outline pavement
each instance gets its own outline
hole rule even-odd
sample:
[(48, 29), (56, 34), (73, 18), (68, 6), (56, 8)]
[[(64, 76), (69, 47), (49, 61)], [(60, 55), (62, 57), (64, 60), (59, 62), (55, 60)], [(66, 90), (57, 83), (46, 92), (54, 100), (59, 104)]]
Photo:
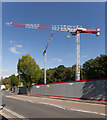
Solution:
[[(57, 97), (48, 96), (36, 95), (30, 95), (29, 93), (29, 96), (42, 97), (54, 99), (64, 100), (73, 101), (81, 102), (88, 103), (101, 104), (107, 105), (107, 101), (100, 101), (94, 100), (90, 100), (76, 99), (71, 98)], [(15, 93), (15, 95), (16, 95), (16, 94)]]

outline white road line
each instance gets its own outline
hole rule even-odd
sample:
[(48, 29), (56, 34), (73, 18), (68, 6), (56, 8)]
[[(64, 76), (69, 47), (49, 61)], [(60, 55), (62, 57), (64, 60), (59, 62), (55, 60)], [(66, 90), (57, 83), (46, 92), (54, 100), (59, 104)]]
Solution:
[(100, 115), (107, 116), (107, 114), (101, 113), (100, 114)]
[[(85, 102), (81, 102), (82, 101), (78, 102), (78, 101), (66, 101), (66, 102), (77, 103), (80, 104), (81, 103), (81, 104), (89, 104), (89, 105), (95, 105), (96, 106), (97, 105), (97, 106), (106, 106), (105, 104), (98, 104), (98, 103), (85, 103)], [(6, 97), (9, 97), (14, 99), (19, 99), (19, 100), (22, 100), (20, 98), (15, 98), (11, 96), (6, 96)], [(59, 99), (59, 100), (55, 100), (55, 99), (53, 100), (53, 99), (50, 99), (51, 101), (64, 101)], [(46, 98), (41, 98), (41, 99), (46, 99)], [(49, 99), (47, 98), (47, 99)]]
[[(105, 104), (92, 103), (85, 103), (85, 101), (81, 102), (83, 101), (77, 102), (79, 101), (66, 101), (67, 102), (76, 103), (81, 104), (79, 103), (84, 104), (94, 105), (101, 106), (105, 106)], [(53, 100), (55, 101), (63, 101), (65, 100), (59, 100), (61, 99), (57, 100)], [(52, 100), (54, 99), (50, 99)]]
[(40, 102), (38, 103), (49, 105), (62, 109), (66, 110), (70, 110), (80, 112), (90, 113), (93, 114), (97, 114), (105, 116), (107, 116), (107, 114), (95, 112), (89, 111), (80, 110), (72, 109), (67, 108), (63, 107), (53, 104), (46, 103)]
[(26, 100), (32, 103), (34, 103), (34, 102), (30, 100)]
[(5, 110), (11, 114), (12, 114), (17, 117), (20, 118), (24, 118), (25, 120), (29, 120), (27, 119), (23, 116), (17, 113), (10, 110), (11, 109), (4, 108), (4, 110)]
[(60, 108), (66, 110), (64, 109), (68, 109), (54, 104), (52, 104), (40, 102), (40, 104), (44, 104), (49, 105)]
[(71, 109), (67, 109), (70, 110), (77, 111), (78, 112), (82, 112), (94, 114), (99, 114), (101, 113), (89, 111), (81, 110)]
[(107, 114), (95, 112), (89, 111), (80, 110), (70, 109), (71, 110), (75, 111), (88, 113), (101, 115), (103, 116), (107, 116)]

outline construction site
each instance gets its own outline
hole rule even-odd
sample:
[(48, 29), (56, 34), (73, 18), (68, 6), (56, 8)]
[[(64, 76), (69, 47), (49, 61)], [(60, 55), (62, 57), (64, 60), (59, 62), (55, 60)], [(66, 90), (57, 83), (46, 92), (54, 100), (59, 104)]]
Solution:
[(106, 91), (107, 79), (107, 67), (107, 55), (105, 55), (104, 42), (105, 37), (104, 16), (104, 3), (66, 2), (31, 2), (27, 3), (21, 2), (15, 3), (3, 3), (3, 46), (3, 61), (1, 81), (1, 95), (4, 103), (0, 106), (4, 113), (3, 117), (9, 118), (22, 118), (26, 119), (35, 118), (88, 118), (92, 118), (105, 118), (107, 115), (105, 109), (107, 102), (107, 95)]

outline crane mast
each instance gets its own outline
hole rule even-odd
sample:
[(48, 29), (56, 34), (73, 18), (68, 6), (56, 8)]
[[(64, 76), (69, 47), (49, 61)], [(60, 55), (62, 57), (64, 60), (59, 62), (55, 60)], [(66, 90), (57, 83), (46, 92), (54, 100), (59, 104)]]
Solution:
[[(69, 32), (73, 35), (76, 36), (76, 80), (80, 80), (80, 33), (87, 33), (96, 34), (96, 36), (99, 36), (100, 35), (100, 31), (99, 27), (97, 30), (89, 30), (81, 26), (76, 25), (78, 26), (64, 25), (54, 25), (38, 24), (23, 24), (10, 22), (9, 24), (9, 22), (5, 23), (9, 26), (20, 27), (24, 28), (39, 29), (51, 30), (58, 31), (64, 31)], [(45, 62), (45, 66), (44, 66), (46, 70), (46, 50), (49, 44), (50, 40), (49, 39), (46, 49), (44, 50)], [(45, 79), (46, 75), (46, 71), (44, 74), (45, 83), (44, 81), (45, 84), (46, 82), (46, 77)]]
[(77, 33), (76, 38), (76, 74), (75, 77), (76, 75), (76, 80), (80, 80), (80, 33)]

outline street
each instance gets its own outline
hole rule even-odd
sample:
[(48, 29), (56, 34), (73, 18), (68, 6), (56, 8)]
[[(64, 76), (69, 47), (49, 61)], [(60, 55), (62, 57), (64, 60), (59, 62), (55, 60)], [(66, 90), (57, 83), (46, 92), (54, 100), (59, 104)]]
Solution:
[[(26, 99), (25, 100), (23, 96), (24, 95), (19, 95), (20, 99), (18, 99), (18, 96), (15, 100), (15, 95), (12, 94), (8, 92), (4, 92), (2, 97), (3, 103), (3, 104), (7, 104), (6, 105), (5, 109), (12, 113), (13, 110), (14, 116), (15, 118), (18, 117), (18, 115), (24, 118), (29, 118), (27, 119), (32, 118), (105, 118), (105, 116), (100, 114), (96, 114), (95, 112), (90, 113), (88, 112), (83, 112), (81, 108), (81, 111), (79, 110), (76, 111), (71, 109), (72, 110), (68, 109), (64, 109), (64, 107), (60, 105), (58, 101), (59, 100), (52, 100), (50, 101), (55, 101), (53, 105), (52, 103), (50, 104), (46, 104), (46, 101), (43, 102), (44, 99), (45, 101), (45, 98), (37, 97), (38, 98), (30, 96), (29, 95), (29, 100), (25, 95)], [(40, 102), (32, 100), (35, 99), (33, 98), (38, 99), (43, 99), (41, 103), (41, 100), (40, 101)], [(87, 104), (80, 103), (79, 104), (85, 105)], [(66, 103), (68, 101), (61, 101)], [(100, 106), (96, 106), (99, 107), (100, 110), (101, 106)], [(95, 109), (95, 106), (92, 108)], [(75, 103), (74, 101), (74, 105), (75, 107)], [(49, 97), (48, 99), (50, 100)], [(69, 103), (70, 105), (70, 100)], [(22, 97), (23, 99), (21, 99)], [(59, 106), (57, 105), (59, 104)], [(48, 100), (47, 101), (48, 103)], [(16, 117), (15, 116), (16, 114)]]

